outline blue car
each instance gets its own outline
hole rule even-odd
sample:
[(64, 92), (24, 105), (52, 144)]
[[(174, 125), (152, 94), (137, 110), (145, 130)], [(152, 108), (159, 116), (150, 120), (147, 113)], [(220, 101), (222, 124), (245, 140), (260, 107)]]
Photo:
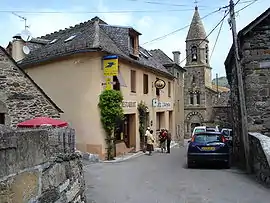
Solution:
[(187, 164), (188, 168), (192, 167), (196, 164), (208, 162), (221, 162), (225, 164), (226, 168), (230, 168), (230, 147), (227, 140), (226, 139), (220, 132), (199, 132), (194, 134), (191, 140), (188, 145), (187, 158)]

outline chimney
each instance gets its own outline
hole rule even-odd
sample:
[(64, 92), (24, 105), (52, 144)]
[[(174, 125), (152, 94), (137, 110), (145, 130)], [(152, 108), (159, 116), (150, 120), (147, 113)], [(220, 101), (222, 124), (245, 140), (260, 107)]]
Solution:
[(22, 60), (25, 56), (25, 54), (23, 52), (23, 48), (24, 44), (25, 44), (20, 35), (21, 34), (15, 34), (17, 35), (13, 36), (12, 47), (12, 57), (16, 62)]
[(180, 65), (180, 56), (181, 52), (179, 51), (175, 51), (171, 52), (173, 53), (173, 58), (175, 59), (173, 59), (176, 64)]

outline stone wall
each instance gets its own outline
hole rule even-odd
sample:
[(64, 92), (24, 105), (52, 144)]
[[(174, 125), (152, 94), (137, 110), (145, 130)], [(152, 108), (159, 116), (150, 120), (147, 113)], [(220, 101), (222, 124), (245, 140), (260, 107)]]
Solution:
[(263, 183), (264, 184), (268, 187), (270, 187), (270, 138), (266, 136), (259, 133), (249, 133), (250, 151), (250, 163), (253, 174), (255, 174), (256, 179)]
[(30, 202), (43, 203), (77, 203), (86, 202), (84, 191), (85, 187), (81, 157), (78, 153), (75, 153), (74, 130), (68, 128), (58, 129), (38, 129), (18, 130), (14, 131), (1, 125), (0, 134), (0, 164), (0, 203), (26, 203)]
[(15, 127), (17, 123), (39, 116), (47, 116), (55, 118), (60, 118), (60, 110), (32, 80), (29, 76), (20, 69), (6, 54), (2, 49), (2, 47), (0, 47), (0, 106), (0, 113), (5, 113), (5, 124), (9, 126)]

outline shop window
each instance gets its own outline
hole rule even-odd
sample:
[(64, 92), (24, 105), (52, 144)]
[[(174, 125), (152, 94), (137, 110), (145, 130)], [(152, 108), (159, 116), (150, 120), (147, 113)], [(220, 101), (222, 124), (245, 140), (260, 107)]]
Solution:
[(132, 93), (136, 93), (136, 71), (135, 70), (131, 70), (131, 81), (130, 79), (131, 83), (130, 86), (131, 84), (131, 91)]
[(190, 93), (190, 104), (193, 105), (194, 103), (194, 98), (192, 93)]
[(171, 97), (171, 82), (168, 82), (168, 97)]
[(200, 105), (200, 93), (197, 93), (196, 98), (197, 96), (197, 104)]
[(116, 90), (120, 91), (120, 83), (117, 77), (118, 76), (113, 76), (113, 81), (114, 85), (113, 83), (113, 89)]
[(148, 75), (147, 74), (143, 74), (143, 90), (144, 94), (148, 94), (149, 91), (148, 86), (149, 86), (148, 83)]
[(0, 124), (4, 124), (3, 125), (5, 124), (5, 114), (4, 113), (0, 113)]

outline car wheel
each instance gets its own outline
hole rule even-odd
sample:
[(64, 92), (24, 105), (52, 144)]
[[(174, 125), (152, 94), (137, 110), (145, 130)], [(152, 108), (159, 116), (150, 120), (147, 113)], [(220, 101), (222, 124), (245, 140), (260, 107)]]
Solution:
[(187, 160), (187, 168), (194, 168), (195, 165), (194, 162), (190, 161), (192, 160)]
[(225, 161), (225, 167), (226, 169), (230, 169), (231, 167), (231, 163), (229, 159), (226, 163)]

